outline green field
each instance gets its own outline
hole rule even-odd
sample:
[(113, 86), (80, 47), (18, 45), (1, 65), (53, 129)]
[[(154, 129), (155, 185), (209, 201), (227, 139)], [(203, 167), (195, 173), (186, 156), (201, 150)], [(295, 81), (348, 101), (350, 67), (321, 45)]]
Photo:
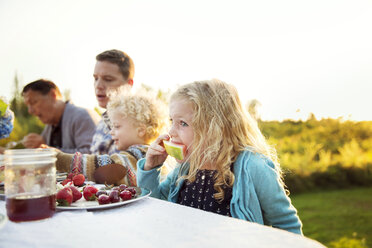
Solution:
[(372, 247), (372, 188), (355, 188), (357, 189), (340, 190), (311, 193), (306, 193), (290, 196), (294, 205), (297, 209), (300, 217), (303, 223), (303, 231), (305, 236), (316, 240), (329, 247), (350, 247), (354, 248), (361, 247)]

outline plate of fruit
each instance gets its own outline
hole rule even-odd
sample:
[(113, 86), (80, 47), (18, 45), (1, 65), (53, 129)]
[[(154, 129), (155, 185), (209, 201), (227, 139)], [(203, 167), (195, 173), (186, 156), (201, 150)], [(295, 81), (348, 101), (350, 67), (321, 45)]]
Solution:
[(83, 185), (81, 182), (83, 178), (80, 176), (79, 180), (73, 180), (70, 182), (57, 183), (57, 190), (56, 199), (57, 203), (56, 209), (61, 210), (94, 210), (117, 207), (146, 198), (151, 194), (150, 190), (144, 188), (128, 186), (124, 184), (117, 186), (101, 184), (94, 184), (93, 182), (85, 181)]

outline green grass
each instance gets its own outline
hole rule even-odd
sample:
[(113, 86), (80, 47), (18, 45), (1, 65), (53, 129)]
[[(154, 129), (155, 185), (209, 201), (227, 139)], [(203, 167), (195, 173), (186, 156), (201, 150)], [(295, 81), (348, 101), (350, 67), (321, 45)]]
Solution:
[(293, 205), (297, 208), (300, 218), (303, 223), (303, 231), (305, 236), (316, 240), (329, 247), (372, 247), (372, 188), (358, 188), (354, 189), (299, 194), (290, 196), (292, 200)]

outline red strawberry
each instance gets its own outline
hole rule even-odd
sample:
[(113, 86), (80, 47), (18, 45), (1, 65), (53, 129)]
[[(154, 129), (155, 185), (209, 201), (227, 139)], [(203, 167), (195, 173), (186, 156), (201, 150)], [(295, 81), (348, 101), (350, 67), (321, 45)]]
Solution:
[(96, 195), (95, 194), (97, 193), (98, 189), (93, 186), (89, 185), (85, 187), (84, 186), (83, 194), (84, 198), (88, 201), (94, 201), (96, 199)]
[(57, 192), (56, 198), (58, 203), (58, 205), (63, 206), (68, 206), (72, 203), (73, 199), (73, 195), (72, 191), (69, 187), (65, 187)]
[(72, 180), (74, 185), (80, 187), (78, 186), (82, 186), (84, 184), (85, 180), (85, 176), (82, 174), (77, 174), (79, 175), (75, 175)]
[(72, 180), (73, 178), (76, 174), (74, 173), (69, 173), (67, 176), (67, 178)]
[(82, 198), (82, 193), (74, 186), (69, 186), (70, 190), (71, 189), (73, 196), (73, 202), (74, 202)]
[(72, 180), (67, 178), (64, 180), (63, 180), (61, 184), (62, 184), (64, 187), (67, 183), (72, 182)]

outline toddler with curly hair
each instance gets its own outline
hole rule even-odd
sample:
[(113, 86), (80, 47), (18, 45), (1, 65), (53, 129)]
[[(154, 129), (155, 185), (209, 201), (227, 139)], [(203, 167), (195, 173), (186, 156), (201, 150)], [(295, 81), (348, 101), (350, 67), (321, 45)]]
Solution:
[[(166, 124), (165, 111), (164, 103), (142, 90), (136, 93), (128, 90), (122, 90), (111, 96), (107, 107), (107, 111), (111, 128), (111, 135), (113, 141), (120, 153), (99, 155), (75, 153), (76, 154), (68, 154), (60, 152), (57, 155), (57, 170), (60, 172), (71, 172), (75, 174), (80, 173), (84, 174), (88, 181), (94, 181), (98, 183), (118, 184), (125, 184), (129, 186), (136, 186), (136, 173), (137, 169), (136, 165), (137, 161), (145, 156), (148, 146), (162, 131)], [(100, 169), (103, 173), (94, 173)]]

